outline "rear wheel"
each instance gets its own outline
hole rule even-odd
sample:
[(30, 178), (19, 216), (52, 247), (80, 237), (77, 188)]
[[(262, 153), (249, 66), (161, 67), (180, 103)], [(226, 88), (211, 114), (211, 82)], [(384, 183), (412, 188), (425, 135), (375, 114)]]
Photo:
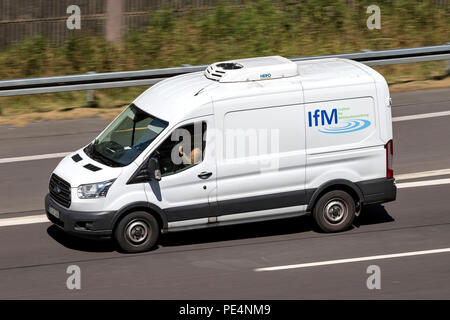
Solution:
[(121, 249), (126, 252), (133, 253), (148, 251), (155, 245), (159, 237), (160, 229), (158, 222), (152, 215), (146, 212), (134, 212), (121, 219), (115, 230), (114, 236)]
[(352, 224), (355, 217), (355, 202), (351, 195), (344, 191), (340, 190), (336, 190), (325, 193), (317, 202), (313, 211), (313, 216), (320, 229), (325, 232), (339, 232), (348, 229)]

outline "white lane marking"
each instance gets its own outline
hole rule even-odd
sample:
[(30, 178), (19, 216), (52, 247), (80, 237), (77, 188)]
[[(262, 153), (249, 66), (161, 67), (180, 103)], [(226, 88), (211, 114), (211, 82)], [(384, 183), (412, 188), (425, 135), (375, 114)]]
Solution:
[[(9, 163), (25, 161), (40, 160), (44, 159), (61, 158), (66, 156), (72, 152), (63, 152), (61, 153), (57, 153), (37, 155), (17, 157), (5, 158), (0, 158), (0, 164), (5, 163)], [(394, 122), (419, 119), (437, 117), (446, 116), (450, 115), (450, 111), (443, 111), (439, 112), (420, 114), (396, 117), (393, 117), (392, 120)]]
[(394, 122), (402, 121), (413, 120), (428, 118), (445, 116), (449, 116), (450, 115), (450, 111), (441, 111), (443, 112), (426, 113), (422, 114), (418, 114), (405, 116), (393, 117), (392, 120)]
[(39, 155), (27, 156), (18, 157), (4, 158), (0, 159), (0, 164), (5, 163), (9, 163), (26, 161), (39, 160), (45, 159), (60, 158), (64, 157), (70, 154), (72, 152), (60, 152), (62, 153), (43, 154)]
[[(49, 221), (45, 215), (34, 215), (32, 216), (28, 216), (13, 218), (0, 218), (0, 227), (8, 226), (21, 225), (40, 223), (45, 223)], [(400, 183), (396, 183), (397, 188), (406, 188), (426, 186), (440, 185), (445, 184), (450, 184), (450, 178), (445, 179), (439, 179), (424, 181), (406, 182)], [(398, 175), (396, 176), (396, 180), (401, 180), (416, 178), (432, 176), (450, 174), (450, 169), (440, 169), (442, 170), (437, 170), (414, 173)]]
[(445, 175), (449, 175), (450, 173), (450, 168), (448, 169), (444, 169), (427, 171), (412, 173), (403, 174), (399, 174), (395, 175), (395, 179), (398, 180), (403, 180), (420, 178), (427, 177)]
[(391, 254), (370, 256), (353, 258), (345, 259), (332, 260), (316, 262), (299, 264), (286, 265), (269, 267), (257, 268), (253, 270), (257, 272), (266, 271), (275, 271), (293, 269), (314, 267), (321, 266), (340, 264), (358, 262), (376, 260), (388, 259), (404, 257), (424, 255), (432, 254), (445, 253), (450, 252), (450, 248), (441, 248), (443, 249), (438, 249), (419, 251), (407, 252)]
[(400, 183), (396, 183), (397, 188), (409, 188), (413, 187), (430, 186), (437, 185), (450, 184), (450, 178), (446, 178), (448, 179), (439, 179), (424, 181), (408, 182)]
[(35, 215), (31, 216), (28, 216), (12, 218), (6, 218), (0, 219), (0, 227), (9, 226), (22, 225), (29, 224), (44, 223), (49, 222), (49, 221), (46, 216), (47, 215)]
[[(0, 219), (0, 227), (8, 226), (21, 225), (49, 222), (46, 215), (35, 215), (31, 216), (27, 216), (14, 218), (6, 218)], [(439, 185), (446, 184), (450, 184), (450, 178), (446, 179), (440, 179), (424, 181), (409, 182), (401, 183), (396, 183), (397, 188), (408, 188), (426, 186)]]
[[(35, 215), (31, 216), (27, 216), (14, 218), (6, 218), (0, 219), (0, 227), (8, 226), (21, 225), (50, 222), (45, 215)], [(406, 188), (426, 186), (439, 185), (446, 184), (450, 184), (450, 178), (446, 179), (442, 179), (423, 181), (410, 182), (400, 183), (396, 183), (397, 188)]]

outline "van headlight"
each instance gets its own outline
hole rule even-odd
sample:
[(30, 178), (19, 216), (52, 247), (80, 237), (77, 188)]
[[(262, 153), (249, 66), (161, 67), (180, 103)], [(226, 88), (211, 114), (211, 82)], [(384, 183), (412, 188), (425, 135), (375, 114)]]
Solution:
[(97, 198), (106, 197), (108, 191), (111, 186), (115, 180), (116, 179), (112, 179), (112, 180), (91, 184), (80, 185), (77, 190), (78, 198), (83, 199), (90, 199)]

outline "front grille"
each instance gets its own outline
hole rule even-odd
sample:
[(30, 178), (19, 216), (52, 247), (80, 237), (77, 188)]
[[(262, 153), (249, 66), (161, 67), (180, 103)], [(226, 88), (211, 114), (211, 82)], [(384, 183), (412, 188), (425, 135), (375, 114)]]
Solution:
[(65, 207), (70, 207), (71, 201), (71, 188), (70, 184), (55, 174), (52, 174), (49, 185), (49, 189), (51, 197), (54, 200), (58, 203)]

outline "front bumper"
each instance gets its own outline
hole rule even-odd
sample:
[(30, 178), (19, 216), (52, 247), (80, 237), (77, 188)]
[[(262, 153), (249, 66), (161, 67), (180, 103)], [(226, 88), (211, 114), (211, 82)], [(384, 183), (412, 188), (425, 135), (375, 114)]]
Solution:
[[(111, 237), (113, 228), (114, 220), (116, 215), (116, 211), (94, 212), (83, 212), (70, 210), (60, 205), (51, 198), (49, 193), (45, 198), (45, 206), (46, 214), (49, 220), (61, 229), (68, 233), (79, 236), (92, 237)], [(57, 210), (59, 213), (59, 219), (48, 212), (50, 206)]]

